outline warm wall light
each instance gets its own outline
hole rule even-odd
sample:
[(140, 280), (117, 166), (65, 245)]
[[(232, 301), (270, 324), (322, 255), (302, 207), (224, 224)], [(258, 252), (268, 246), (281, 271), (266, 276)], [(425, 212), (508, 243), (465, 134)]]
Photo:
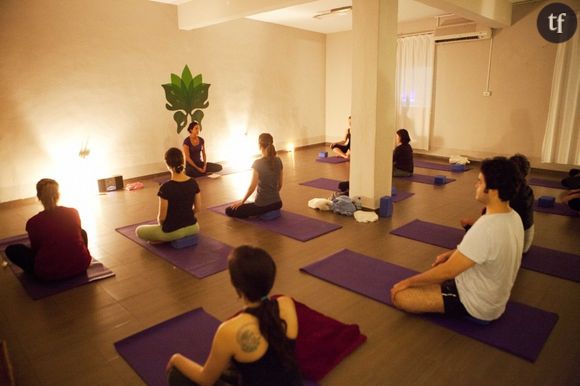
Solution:
[(293, 143), (289, 143), (287, 146), (287, 151), (290, 152), (294, 152), (295, 148), (295, 145)]

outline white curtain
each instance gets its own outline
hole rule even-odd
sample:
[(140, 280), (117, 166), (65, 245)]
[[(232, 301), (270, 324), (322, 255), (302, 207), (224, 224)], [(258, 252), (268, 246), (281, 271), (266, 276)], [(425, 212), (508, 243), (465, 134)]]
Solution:
[(555, 62), (547, 124), (542, 150), (541, 162), (551, 162), (563, 164), (580, 165), (580, 100), (579, 96), (580, 88), (580, 35), (577, 31), (571, 39), (558, 45)]
[(396, 106), (397, 112), (396, 129), (404, 128), (408, 130), (411, 138), (413, 148), (428, 150), (431, 116), (432, 92), (434, 65), (434, 57), (435, 47), (432, 34), (405, 37), (397, 39), (396, 93), (397, 97)]

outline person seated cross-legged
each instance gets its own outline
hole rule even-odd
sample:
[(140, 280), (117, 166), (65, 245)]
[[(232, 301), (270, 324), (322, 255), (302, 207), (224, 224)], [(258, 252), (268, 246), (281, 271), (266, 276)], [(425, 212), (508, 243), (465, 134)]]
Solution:
[(517, 171), (513, 163), (503, 157), (483, 160), (476, 185), (475, 198), (486, 206), (486, 213), (477, 220), (456, 249), (439, 255), (429, 270), (405, 279), (395, 284), (391, 289), (391, 297), (394, 305), (402, 310), (414, 313), (442, 313), (460, 317), (470, 317), (483, 322), (493, 321), (501, 316), (504, 312), (521, 263), (524, 238), (524, 232), (521, 218), (509, 205), (509, 201), (516, 192), (517, 186)]

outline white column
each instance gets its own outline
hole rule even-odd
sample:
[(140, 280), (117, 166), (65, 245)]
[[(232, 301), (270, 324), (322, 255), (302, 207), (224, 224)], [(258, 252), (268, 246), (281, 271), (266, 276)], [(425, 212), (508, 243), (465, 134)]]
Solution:
[(380, 197), (390, 194), (392, 183), (392, 153), (394, 144), (395, 122), (395, 80), (397, 16), (398, 0), (353, 0), (353, 4), (352, 113), (352, 154), (350, 168), (350, 197), (361, 196), (364, 208), (378, 209)]

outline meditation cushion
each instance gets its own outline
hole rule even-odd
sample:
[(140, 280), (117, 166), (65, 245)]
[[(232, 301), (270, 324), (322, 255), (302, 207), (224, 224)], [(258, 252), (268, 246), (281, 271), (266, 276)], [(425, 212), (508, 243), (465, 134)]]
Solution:
[(542, 196), (539, 198), (538, 205), (540, 207), (546, 208), (553, 207), (555, 203), (555, 197), (553, 196)]
[(279, 210), (274, 210), (265, 213), (259, 216), (259, 219), (267, 221), (273, 220), (279, 218), (281, 215), (281, 211)]
[(442, 175), (437, 175), (436, 177), (435, 175), (434, 181), (435, 185), (444, 185), (446, 182), (446, 176)]
[(189, 236), (186, 236), (186, 237), (171, 241), (171, 246), (176, 249), (180, 249), (189, 247), (193, 246), (197, 244), (199, 239), (198, 235), (193, 235)]

